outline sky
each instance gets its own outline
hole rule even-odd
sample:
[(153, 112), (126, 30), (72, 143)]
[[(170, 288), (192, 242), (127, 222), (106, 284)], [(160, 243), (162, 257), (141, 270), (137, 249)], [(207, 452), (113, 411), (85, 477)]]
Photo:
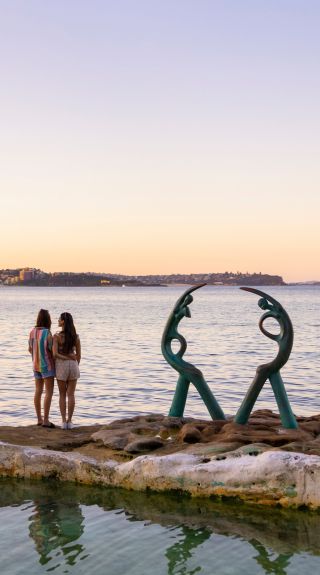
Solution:
[(314, 0), (26, 0), (0, 0), (0, 218), (0, 268), (33, 267), (49, 271), (89, 271), (129, 274), (157, 274), (237, 271), (279, 274), (287, 281), (320, 280), (319, 227), (320, 87), (320, 2)]

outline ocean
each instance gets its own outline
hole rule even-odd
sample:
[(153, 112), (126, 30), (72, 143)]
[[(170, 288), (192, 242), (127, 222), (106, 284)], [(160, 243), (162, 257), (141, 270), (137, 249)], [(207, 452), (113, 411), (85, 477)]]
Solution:
[[(2, 424), (15, 425), (31, 424), (35, 422), (33, 403), (34, 384), (31, 358), (27, 348), (29, 332), (34, 325), (38, 311), (41, 307), (49, 309), (52, 319), (52, 332), (58, 331), (57, 321), (61, 312), (68, 311), (72, 313), (82, 346), (81, 377), (78, 382), (74, 420), (76, 424), (106, 423), (116, 418), (127, 417), (144, 413), (168, 413), (175, 389), (177, 374), (166, 362), (161, 353), (160, 342), (166, 320), (176, 301), (188, 286), (113, 288), (107, 287), (79, 288), (0, 287), (0, 381), (1, 391), (0, 414)], [(184, 358), (201, 369), (208, 384), (226, 414), (235, 414), (253, 378), (258, 365), (272, 359), (277, 353), (277, 344), (261, 334), (258, 325), (261, 311), (257, 304), (259, 298), (236, 287), (206, 286), (194, 293), (194, 300), (190, 307), (192, 317), (181, 320), (179, 329), (189, 344)], [(298, 415), (312, 415), (320, 412), (319, 376), (320, 363), (319, 344), (320, 310), (320, 287), (314, 286), (259, 287), (281, 302), (291, 318), (295, 334), (293, 349), (289, 361), (281, 372), (293, 411)], [(185, 411), (185, 416), (209, 417), (207, 409), (191, 384)], [(254, 408), (277, 409), (271, 386), (267, 381)], [(58, 391), (55, 385), (50, 418), (59, 424)], [(277, 332), (273, 325), (265, 326)]]

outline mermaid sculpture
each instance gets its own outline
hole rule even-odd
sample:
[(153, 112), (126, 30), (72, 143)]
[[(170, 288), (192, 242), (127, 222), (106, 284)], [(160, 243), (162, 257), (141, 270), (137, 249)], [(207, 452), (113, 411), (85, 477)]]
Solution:
[[(202, 287), (207, 284), (201, 284), (192, 287), (185, 291), (182, 296), (178, 299), (169, 317), (163, 333), (161, 344), (162, 352), (166, 360), (179, 374), (174, 396), (169, 414), (171, 416), (182, 417), (184, 412), (190, 382), (193, 383), (204, 402), (212, 418), (213, 419), (224, 420), (225, 416), (219, 404), (215, 398), (206, 382), (202, 373), (199, 369), (190, 363), (183, 360), (183, 356), (187, 348), (187, 343), (185, 339), (178, 331), (178, 323), (185, 317), (191, 318), (189, 306), (193, 302), (192, 292)], [(180, 348), (176, 353), (172, 349), (172, 341), (177, 340), (180, 344)]]
[[(268, 363), (257, 366), (256, 374), (248, 391), (237, 413), (234, 421), (240, 424), (246, 424), (258, 396), (263, 386), (267, 379), (270, 381), (280, 413), (281, 422), (285, 428), (297, 428), (298, 426), (294, 415), (291, 409), (283, 382), (281, 377), (280, 370), (285, 364), (289, 358), (293, 343), (293, 329), (291, 321), (287, 313), (278, 301), (262, 291), (253, 288), (243, 287), (241, 289), (261, 296), (258, 302), (260, 308), (268, 311), (261, 316), (259, 323), (260, 331), (267, 337), (277, 342), (279, 347), (278, 353), (274, 360)], [(273, 334), (269, 332), (264, 328), (263, 324), (266, 319), (272, 317), (279, 323), (280, 329), (280, 334)]]

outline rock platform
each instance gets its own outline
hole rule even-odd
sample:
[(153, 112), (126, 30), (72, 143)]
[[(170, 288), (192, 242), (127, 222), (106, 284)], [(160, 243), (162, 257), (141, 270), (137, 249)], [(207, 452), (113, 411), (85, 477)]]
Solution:
[(138, 491), (152, 490), (160, 492), (174, 490), (198, 497), (235, 498), (246, 502), (271, 506), (320, 508), (320, 415), (309, 417), (298, 417), (299, 429), (295, 430), (284, 429), (277, 414), (267, 410), (254, 411), (247, 425), (236, 424), (231, 417), (225, 421), (212, 421), (190, 418), (174, 418), (156, 414), (149, 414), (114, 421), (107, 425), (80, 426), (71, 430), (49, 429), (34, 425), (19, 427), (0, 426), (0, 476), (21, 477), (30, 479), (53, 478), (63, 481), (73, 481), (79, 483), (122, 487)]

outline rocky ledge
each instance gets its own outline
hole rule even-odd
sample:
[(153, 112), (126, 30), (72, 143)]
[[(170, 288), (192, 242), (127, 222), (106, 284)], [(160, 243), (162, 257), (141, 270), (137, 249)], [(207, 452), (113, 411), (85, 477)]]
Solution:
[(59, 480), (120, 487), (140, 491), (148, 490), (161, 491), (176, 490), (197, 497), (232, 497), (247, 502), (274, 506), (320, 508), (320, 415), (306, 418), (298, 416), (299, 430), (287, 430), (282, 427), (278, 416), (268, 410), (260, 410), (253, 413), (247, 425), (236, 425), (231, 418), (226, 421), (209, 421), (187, 418), (175, 418), (152, 414), (114, 421), (110, 425), (79, 426), (72, 430), (48, 429), (35, 426), (13, 427), (0, 427), (0, 476), (32, 478), (55, 478)]

